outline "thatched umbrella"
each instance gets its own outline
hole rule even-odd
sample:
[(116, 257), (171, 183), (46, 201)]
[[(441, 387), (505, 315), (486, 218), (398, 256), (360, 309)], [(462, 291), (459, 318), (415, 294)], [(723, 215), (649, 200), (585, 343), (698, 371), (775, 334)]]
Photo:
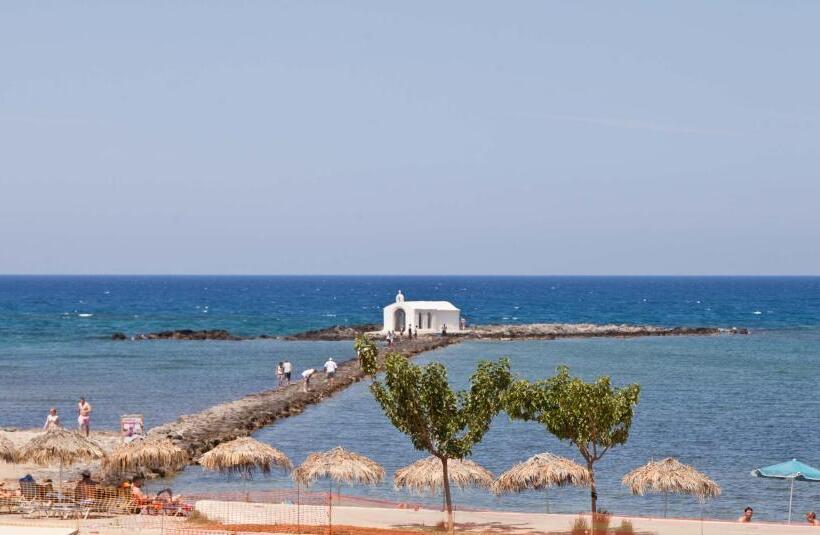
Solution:
[(325, 478), (330, 480), (329, 499), (329, 522), (332, 527), (332, 485), (334, 481), (338, 483), (376, 485), (384, 479), (384, 469), (376, 462), (364, 456), (346, 450), (340, 447), (336, 447), (326, 452), (311, 453), (301, 465), (293, 471), (293, 479), (298, 483), (307, 486), (319, 478)]
[(179, 447), (167, 438), (160, 438), (151, 437), (140, 440), (134, 440), (115, 449), (103, 462), (103, 466), (107, 471), (115, 473), (123, 473), (144, 470), (155, 470), (170, 471), (177, 470), (188, 461), (188, 455), (186, 451)]
[(666, 518), (668, 505), (668, 494), (672, 493), (693, 495), (703, 503), (706, 499), (720, 495), (721, 489), (713, 480), (690, 466), (681, 463), (673, 458), (667, 458), (662, 460), (651, 462), (628, 473), (622, 480), (622, 484), (628, 488), (636, 495), (643, 495), (649, 492), (664, 494), (664, 515)]
[[(404, 488), (414, 494), (434, 494), (440, 489), (444, 490), (444, 509), (447, 518), (448, 530), (452, 531), (454, 527), (454, 520), (451, 500), (449, 498), (449, 491), (444, 486), (444, 465), (442, 460), (434, 456), (429, 456), (400, 469), (395, 472), (393, 481), (395, 489)], [(470, 487), (491, 488), (494, 480), (493, 474), (472, 460), (446, 459), (446, 466), (449, 483), (460, 489)]]
[(9, 463), (15, 462), (16, 456), (16, 450), (13, 443), (8, 439), (6, 437), (0, 436), (0, 460)]
[(316, 453), (311, 453), (307, 458), (293, 473), (293, 480), (307, 486), (319, 478), (326, 478), (339, 483), (376, 485), (384, 479), (384, 470), (379, 464), (364, 456), (346, 450), (340, 447), (336, 447), (326, 452)]
[(60, 472), (60, 486), (62, 491), (62, 471), (64, 466), (69, 466), (78, 462), (96, 460), (104, 457), (105, 453), (99, 445), (76, 432), (60, 428), (54, 428), (35, 437), (19, 449), (17, 459), (23, 462), (32, 462), (45, 466), (59, 462)]
[(282, 452), (266, 444), (249, 437), (243, 437), (220, 444), (200, 457), (198, 462), (204, 469), (232, 474), (237, 474), (244, 479), (250, 479), (254, 471), (258, 470), (264, 474), (270, 474), (272, 467), (279, 467), (287, 471), (292, 470), (292, 464), (289, 458)]
[[(442, 461), (433, 455), (396, 470), (393, 481), (395, 489), (404, 488), (412, 493), (419, 494), (429, 493), (434, 494), (443, 487), (443, 478)], [(469, 460), (448, 459), (447, 465), (448, 471), (448, 478), (450, 483), (461, 489), (469, 487), (491, 488), (494, 480), (492, 473), (473, 461)]]
[(539, 490), (570, 485), (577, 486), (588, 486), (591, 481), (589, 470), (569, 459), (544, 452), (533, 456), (527, 460), (514, 466), (500, 476), (493, 484), (493, 490), (496, 494), (520, 492), (527, 490)]

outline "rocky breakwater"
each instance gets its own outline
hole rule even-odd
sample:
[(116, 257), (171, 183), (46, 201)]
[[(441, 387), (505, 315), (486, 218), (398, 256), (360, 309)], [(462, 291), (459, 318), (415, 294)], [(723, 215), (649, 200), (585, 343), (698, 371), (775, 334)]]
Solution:
[(225, 329), (200, 330), (182, 329), (180, 330), (173, 330), (150, 333), (142, 333), (130, 336), (120, 332), (112, 334), (111, 339), (116, 340), (222, 340), (235, 341), (247, 339), (247, 337), (236, 336)]
[[(340, 364), (332, 385), (327, 381), (324, 373), (320, 372), (312, 377), (310, 390), (303, 393), (301, 382), (297, 381), (285, 387), (254, 393), (237, 400), (220, 404), (195, 414), (182, 416), (174, 421), (151, 429), (148, 434), (168, 437), (195, 458), (222, 442), (249, 435), (255, 431), (276, 421), (302, 412), (308, 406), (317, 403), (365, 377), (357, 359), (353, 358)], [(409, 357), (448, 345), (459, 340), (452, 337), (421, 337), (413, 340), (404, 340), (391, 349)], [(385, 351), (381, 349), (380, 358), (384, 357)]]
[(729, 329), (714, 327), (666, 327), (646, 325), (610, 324), (510, 324), (506, 325), (481, 325), (473, 327), (465, 335), (472, 338), (485, 339), (549, 339), (579, 337), (632, 337), (655, 336), (705, 336), (725, 334), (749, 334), (748, 328), (735, 328)]

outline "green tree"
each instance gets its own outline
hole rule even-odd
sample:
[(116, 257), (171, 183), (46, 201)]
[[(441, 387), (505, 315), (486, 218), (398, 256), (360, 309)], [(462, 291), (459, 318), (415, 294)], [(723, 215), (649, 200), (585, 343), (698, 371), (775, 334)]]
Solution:
[(378, 366), (378, 350), (375, 344), (370, 338), (363, 334), (361, 334), (356, 337), (354, 344), (354, 348), (356, 351), (360, 366), (365, 373), (369, 375), (372, 375), (376, 373)]
[(503, 396), (512, 379), (507, 358), (497, 362), (481, 361), (472, 375), (469, 390), (454, 392), (448, 382), (446, 369), (441, 363), (431, 363), (422, 367), (413, 364), (400, 354), (391, 353), (386, 356), (384, 383), (376, 379), (371, 386), (372, 393), (391, 422), (397, 429), (409, 436), (414, 447), (427, 452), (441, 460), (448, 527), (453, 528), (452, 499), (450, 489), (448, 467), (448, 459), (462, 459), (471, 454), (473, 446), (481, 440), (489, 428), (493, 418), (503, 407)]
[(558, 438), (569, 442), (575, 446), (585, 460), (591, 477), (591, 513), (597, 513), (597, 493), (594, 474), (594, 464), (604, 456), (610, 449), (627, 441), (634, 413), (634, 409), (639, 400), (640, 386), (633, 384), (620, 388), (613, 388), (609, 376), (602, 376), (589, 383), (570, 375), (567, 366), (561, 366), (554, 377), (533, 383), (523, 380), (514, 381), (505, 395), (505, 411), (514, 419), (537, 421)]

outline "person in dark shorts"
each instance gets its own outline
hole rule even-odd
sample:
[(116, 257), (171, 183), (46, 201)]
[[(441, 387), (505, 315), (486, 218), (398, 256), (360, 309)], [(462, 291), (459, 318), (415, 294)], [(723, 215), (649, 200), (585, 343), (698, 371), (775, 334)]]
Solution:
[(288, 385), (290, 384), (292, 375), (292, 365), (289, 360), (285, 360), (283, 364), (283, 368), (285, 384)]

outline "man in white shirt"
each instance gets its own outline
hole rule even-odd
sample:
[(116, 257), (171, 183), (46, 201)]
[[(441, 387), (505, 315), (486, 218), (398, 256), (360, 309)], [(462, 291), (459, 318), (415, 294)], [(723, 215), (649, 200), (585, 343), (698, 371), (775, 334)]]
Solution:
[(327, 361), (323, 365), (326, 374), (327, 380), (332, 386), (333, 380), (338, 366), (335, 362), (332, 357), (329, 357)]
[(309, 390), (309, 384), (312, 377), (316, 372), (316, 368), (310, 368), (303, 371), (301, 375), (303, 379), (303, 392), (307, 393)]
[(285, 360), (283, 364), (283, 372), (286, 386), (290, 384), (292, 373), (292, 365), (289, 360)]

